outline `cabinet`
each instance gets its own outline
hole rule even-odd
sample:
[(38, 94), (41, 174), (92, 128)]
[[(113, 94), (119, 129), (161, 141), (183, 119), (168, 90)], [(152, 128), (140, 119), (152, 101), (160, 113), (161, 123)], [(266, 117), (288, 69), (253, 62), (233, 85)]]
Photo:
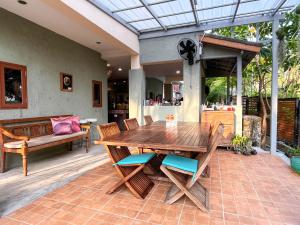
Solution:
[(201, 122), (204, 123), (209, 123), (213, 124), (216, 122), (222, 122), (220, 123), (224, 124), (224, 131), (223, 138), (220, 143), (219, 146), (230, 147), (231, 145), (231, 141), (234, 135), (235, 131), (235, 118), (234, 111), (203, 111), (201, 117)]

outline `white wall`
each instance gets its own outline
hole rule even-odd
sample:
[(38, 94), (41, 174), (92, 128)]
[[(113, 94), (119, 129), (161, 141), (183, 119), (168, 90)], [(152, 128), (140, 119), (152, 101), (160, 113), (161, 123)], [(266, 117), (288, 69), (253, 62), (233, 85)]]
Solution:
[(184, 121), (183, 108), (182, 106), (160, 106), (156, 105), (158, 106), (144, 106), (144, 115), (151, 115), (154, 122), (155, 121), (162, 121), (166, 120), (166, 116), (171, 114), (174, 115), (176, 120), (179, 121)]

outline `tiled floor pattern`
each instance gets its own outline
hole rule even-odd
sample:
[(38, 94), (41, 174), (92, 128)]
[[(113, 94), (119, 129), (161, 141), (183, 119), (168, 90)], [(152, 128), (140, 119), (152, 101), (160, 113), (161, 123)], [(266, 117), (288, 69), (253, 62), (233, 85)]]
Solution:
[(109, 195), (104, 193), (114, 181), (119, 180), (110, 164), (106, 164), (90, 171), (84, 175), (64, 186), (48, 194), (24, 208), (18, 210), (4, 218), (0, 219), (0, 224), (85, 224), (89, 225), (100, 224), (126, 224), (130, 225), (147, 224), (168, 224), (173, 225), (177, 224), (188, 225), (213, 224), (258, 224), (263, 225), (300, 224), (300, 177), (278, 158), (267, 154), (261, 154), (254, 156), (245, 156), (233, 154), (232, 152), (218, 151), (212, 159), (212, 165), (211, 178), (202, 181), (204, 185), (210, 189), (210, 212), (206, 214), (197, 209), (192, 202), (185, 198), (172, 205), (167, 205), (163, 202), (165, 194), (170, 184), (166, 182), (158, 182), (145, 200), (136, 199), (125, 187), (115, 194)]

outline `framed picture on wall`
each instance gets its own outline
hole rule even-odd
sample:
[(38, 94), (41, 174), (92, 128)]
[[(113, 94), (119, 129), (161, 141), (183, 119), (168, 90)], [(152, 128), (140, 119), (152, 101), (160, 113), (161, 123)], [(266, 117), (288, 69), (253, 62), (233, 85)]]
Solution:
[(93, 80), (92, 83), (92, 88), (93, 94), (92, 92), (93, 100), (93, 107), (102, 107), (102, 83), (101, 81), (97, 81)]
[(72, 75), (64, 73), (60, 73), (60, 87), (61, 91), (68, 92), (72, 92), (73, 90), (73, 80)]

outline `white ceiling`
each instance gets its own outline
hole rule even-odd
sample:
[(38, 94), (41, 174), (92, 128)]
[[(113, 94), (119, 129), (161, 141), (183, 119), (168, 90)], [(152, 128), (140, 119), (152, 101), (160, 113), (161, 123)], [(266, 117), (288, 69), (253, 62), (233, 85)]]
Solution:
[[(71, 8), (67, 13), (66, 10), (66, 6), (62, 7), (57, 7), (57, 5), (62, 4), (57, 0), (26, 0), (27, 5), (23, 5), (19, 4), (17, 0), (0, 0), (0, 7), (5, 9), (11, 12), (27, 19), (37, 24), (55, 32), (76, 42), (81, 44), (102, 54), (102, 58), (109, 61), (116, 58), (117, 62), (121, 58), (125, 56), (129, 57), (129, 53), (111, 43), (110, 40), (105, 39), (97, 32), (90, 27), (83, 25), (87, 22), (78, 21), (81, 19), (75, 19), (71, 16), (76, 12), (71, 12)], [(96, 44), (99, 40), (101, 44)], [(82, 17), (81, 20), (85, 20)], [(119, 62), (115, 64), (119, 64)]]
[[(143, 66), (145, 73), (147, 77), (160, 77), (171, 76), (182, 75), (183, 63), (182, 61), (177, 61), (175, 62), (170, 62), (161, 64), (157, 64), (145, 65)], [(180, 71), (180, 74), (176, 74), (176, 71)]]

